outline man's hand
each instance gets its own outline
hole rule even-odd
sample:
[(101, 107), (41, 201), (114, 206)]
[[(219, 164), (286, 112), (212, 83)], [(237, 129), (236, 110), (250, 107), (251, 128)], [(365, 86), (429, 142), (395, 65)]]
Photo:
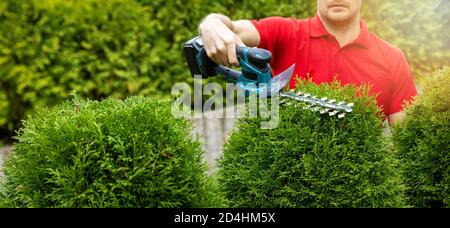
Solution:
[(230, 67), (232, 65), (239, 66), (239, 64), (236, 53), (236, 45), (245, 46), (246, 43), (249, 46), (257, 46), (259, 43), (259, 34), (258, 32), (251, 22), (246, 20), (233, 22), (226, 16), (218, 14), (211, 14), (204, 19), (199, 26), (199, 33), (203, 41), (203, 45), (207, 53), (208, 57), (216, 63)]

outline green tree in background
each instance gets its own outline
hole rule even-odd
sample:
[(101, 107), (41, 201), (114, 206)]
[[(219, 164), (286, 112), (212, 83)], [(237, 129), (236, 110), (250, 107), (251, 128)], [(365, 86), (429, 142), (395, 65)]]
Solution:
[(123, 97), (137, 94), (148, 95), (160, 91), (160, 81), (151, 79), (159, 58), (152, 50), (154, 45), (150, 42), (153, 38), (151, 21), (148, 13), (135, 1), (105, 0), (66, 1), (60, 0), (45, 1), (29, 0), (21, 1), (7, 0), (0, 3), (0, 94), (2, 106), (8, 106), (6, 110), (1, 110), (0, 128), (9, 133), (19, 128), (22, 119), (40, 105), (54, 105), (59, 103), (75, 90), (81, 95), (95, 99), (101, 99), (108, 96)]
[(441, 6), (437, 10), (438, 1), (406, 0), (386, 1), (388, 0), (366, 0), (364, 3), (364, 13), (363, 17), (367, 22), (370, 30), (382, 38), (395, 45), (405, 52), (411, 68), (416, 76), (436, 70), (450, 63), (450, 33), (447, 31), (449, 27), (450, 9), (447, 3), (443, 2)]

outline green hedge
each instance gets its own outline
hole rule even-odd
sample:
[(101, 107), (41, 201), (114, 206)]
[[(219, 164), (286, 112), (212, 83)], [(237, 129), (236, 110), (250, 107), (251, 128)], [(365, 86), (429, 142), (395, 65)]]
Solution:
[[(81, 96), (96, 100), (109, 96), (121, 98), (131, 95), (151, 95), (168, 96), (172, 85), (176, 82), (184, 81), (192, 83), (181, 49), (183, 43), (197, 34), (197, 26), (203, 17), (212, 12), (224, 13), (234, 19), (243, 19), (261, 18), (269, 16), (294, 16), (303, 19), (316, 13), (316, 1), (304, 0), (285, 0), (281, 1), (269, 0), (240, 1), (226, 0), (220, 1), (196, 0), (188, 1), (176, 0), (172, 1), (154, 0), (20, 0), (2, 0), (0, 4), (0, 138), (12, 136), (26, 116), (33, 113), (36, 107), (59, 104), (66, 99), (74, 89)], [(413, 69), (417, 72), (428, 71), (448, 62), (449, 54), (449, 34), (444, 32), (448, 23), (445, 10), (438, 15), (434, 15), (433, 10), (424, 6), (429, 1), (409, 0), (393, 1), (365, 0), (364, 17), (373, 31), (405, 51)]]
[(21, 121), (27, 114), (33, 113), (37, 106), (58, 104), (68, 97), (73, 90), (82, 96), (93, 99), (99, 99), (109, 96), (121, 98), (131, 95), (169, 95), (172, 85), (176, 82), (184, 81), (192, 82), (182, 52), (182, 44), (197, 33), (197, 26), (203, 17), (212, 12), (220, 12), (236, 18), (252, 18), (274, 15), (296, 15), (305, 17), (313, 13), (315, 3), (308, 1), (221, 1), (196, 0), (192, 1), (132, 0), (49, 0), (45, 1), (35, 0), (5, 0), (0, 2), (0, 129), (4, 137), (12, 134), (20, 127)]
[(123, 100), (108, 99), (101, 102), (73, 100), (52, 109), (39, 110), (36, 115), (28, 119), (20, 131), (14, 153), (5, 166), (5, 179), (0, 182), (0, 207), (6, 207), (171, 207), (210, 207), (223, 206), (220, 196), (216, 194), (212, 180), (207, 179), (205, 163), (199, 142), (192, 140), (191, 128), (187, 120), (181, 119), (176, 120), (171, 114), (171, 102), (136, 97)]
[(416, 207), (450, 207), (450, 102), (449, 98), (450, 92), (450, 67), (446, 67), (428, 76), (422, 88), (423, 92), (419, 98), (406, 109), (407, 117), (403, 123), (395, 127), (394, 138), (402, 166), (402, 171), (407, 187), (407, 194), (410, 204)]
[(351, 87), (342, 87), (337, 83), (316, 86), (311, 82), (299, 82), (298, 90), (322, 97), (331, 97), (349, 102), (355, 102), (354, 112), (343, 119), (321, 115), (304, 109), (302, 104), (281, 106), (279, 127), (271, 130), (260, 129), (262, 118), (245, 118), (240, 121), (238, 128), (231, 136), (225, 148), (223, 156), (219, 162), (218, 178), (222, 190), (233, 207), (262, 207), (266, 208), (295, 207), (404, 207), (401, 179), (397, 172), (398, 163), (382, 134), (382, 122), (374, 98), (367, 96), (367, 89), (360, 90), (361, 97), (356, 97), (357, 88)]
[(150, 42), (156, 37), (152, 30), (153, 24), (148, 13), (139, 4), (132, 1), (110, 0), (90, 0), (78, 1), (52, 0), (48, 1), (30, 0), (19, 1), (8, 0), (0, 2), (0, 76), (1, 93), (7, 94), (7, 114), (0, 119), (6, 119), (7, 124), (0, 127), (11, 131), (18, 128), (22, 119), (38, 105), (54, 105), (63, 101), (74, 90), (83, 96), (95, 99), (99, 99), (109, 96), (121, 97), (138, 94), (146, 95), (156, 93), (162, 87), (161, 78), (152, 76), (152, 72), (157, 72), (159, 57), (153, 50), (155, 43)]

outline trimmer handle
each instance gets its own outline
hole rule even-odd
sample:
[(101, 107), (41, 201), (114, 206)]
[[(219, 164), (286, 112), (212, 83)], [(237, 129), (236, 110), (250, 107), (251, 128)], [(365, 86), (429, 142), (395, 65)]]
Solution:
[(192, 76), (197, 75), (201, 75), (205, 78), (217, 75), (218, 73), (224, 76), (228, 79), (242, 84), (251, 83), (266, 83), (270, 81), (271, 77), (271, 72), (269, 63), (272, 58), (272, 54), (268, 51), (264, 49), (244, 47), (245, 46), (236, 46), (236, 53), (240, 63), (242, 72), (238, 71), (232, 69), (218, 64), (209, 59), (203, 45), (202, 39), (199, 37), (195, 37), (184, 44), (183, 50)]
[(240, 61), (244, 61), (248, 63), (248, 64), (257, 68), (258, 70), (263, 71), (267, 71), (269, 66), (268, 65), (272, 59), (272, 53), (267, 50), (259, 48), (251, 48), (237, 45), (236, 49), (237, 55)]

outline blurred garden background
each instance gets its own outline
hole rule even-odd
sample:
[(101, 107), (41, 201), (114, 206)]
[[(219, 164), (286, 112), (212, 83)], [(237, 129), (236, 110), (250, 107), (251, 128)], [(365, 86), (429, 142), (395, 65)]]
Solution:
[[(171, 87), (178, 82), (194, 84), (182, 52), (183, 43), (197, 35), (197, 26), (206, 15), (213, 12), (227, 15), (232, 19), (256, 19), (272, 16), (304, 18), (315, 16), (316, 0), (229, 0), (215, 1), (207, 0), (0, 0), (0, 207), (221, 207), (225, 206), (280, 207), (450, 207), (449, 115), (450, 63), (450, 0), (363, 0), (363, 17), (372, 32), (403, 50), (414, 74), (415, 82), (421, 93), (417, 101), (406, 109), (407, 120), (393, 128), (393, 138), (381, 136), (381, 118), (375, 115), (377, 107), (367, 108), (357, 103), (353, 114), (344, 123), (332, 118), (323, 119), (302, 109), (285, 107), (281, 114), (293, 118), (284, 118), (280, 128), (272, 131), (260, 130), (257, 120), (244, 121), (227, 142), (220, 175), (205, 176), (207, 168), (201, 157), (208, 151), (219, 152), (234, 123), (234, 119), (194, 119), (195, 133), (221, 132), (218, 138), (207, 136), (207, 148), (192, 137), (192, 122), (174, 119), (170, 112)], [(310, 91), (338, 96), (332, 85), (319, 91), (317, 85), (309, 85)], [(217, 153), (205, 158), (210, 163), (219, 157)]]
[[(123, 98), (136, 95), (169, 97), (172, 85), (177, 82), (193, 82), (182, 54), (182, 46), (185, 41), (197, 35), (197, 26), (204, 16), (212, 12), (224, 13), (234, 19), (256, 19), (274, 15), (290, 17), (304, 18), (315, 15), (316, 9), (316, 1), (308, 0), (245, 0), (241, 1), (223, 0), (219, 1), (201, 0), (184, 1), (180, 0), (15, 0), (1, 0), (0, 5), (0, 138), (3, 143), (11, 142), (16, 130), (20, 128), (22, 120), (34, 112), (39, 106), (53, 106), (67, 99), (74, 90), (82, 97), (99, 100), (109, 97)], [(448, 0), (439, 1), (401, 0), (396, 1), (378, 0), (364, 0), (363, 18), (368, 24), (372, 32), (402, 49), (407, 57), (416, 80), (419, 85), (423, 75), (449, 65), (450, 53), (449, 13), (450, 9)]]

